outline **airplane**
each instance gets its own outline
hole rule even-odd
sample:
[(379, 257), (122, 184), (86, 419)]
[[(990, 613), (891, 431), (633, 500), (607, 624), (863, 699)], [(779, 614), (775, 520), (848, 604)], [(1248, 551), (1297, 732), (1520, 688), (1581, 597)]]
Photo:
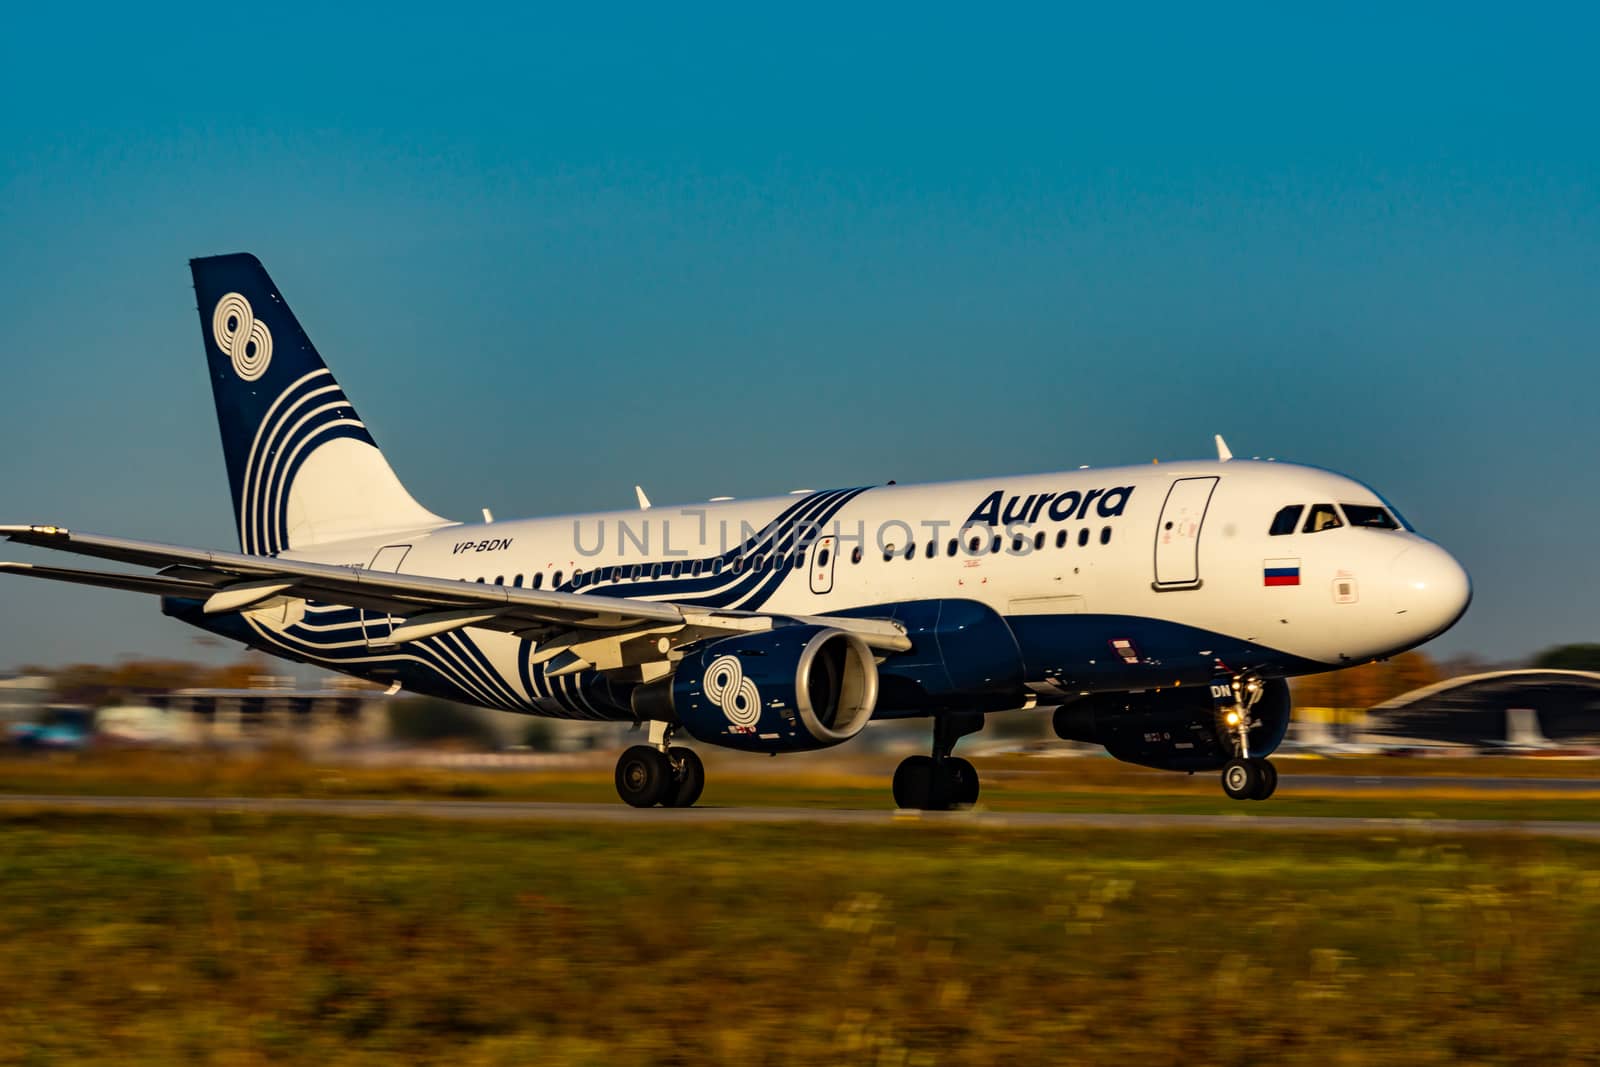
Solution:
[(1422, 644), (1451, 627), (1468, 608), (1472, 589), (1465, 569), (1362, 482), (1312, 466), (1234, 459), (1218, 436), (1218, 460), (1099, 468), (920, 485), (877, 485), (519, 521), (454, 522), (428, 511), (406, 490), (260, 261), (244, 253), (192, 259), (190, 266), (240, 538), (240, 551), (182, 547), (35, 524), (0, 526), (9, 541), (145, 568), (137, 573), (0, 562), (6, 573), (158, 595), (164, 614), (266, 653), (432, 696), (534, 715), (633, 723), (649, 732), (620, 756), (614, 776), (620, 799), (635, 807), (691, 807), (706, 784), (702, 759), (676, 737), (769, 756), (848, 743), (874, 718), (929, 718), (932, 748), (899, 764), (891, 788), (900, 808), (941, 810), (978, 800), (978, 773), (951, 749), (994, 714), (1051, 706), (1060, 737), (1100, 745), (1120, 760), (1178, 772), (1216, 771), (1231, 798), (1266, 800), (1277, 787), (1271, 756), (1291, 718), (1287, 678), (1367, 662)]

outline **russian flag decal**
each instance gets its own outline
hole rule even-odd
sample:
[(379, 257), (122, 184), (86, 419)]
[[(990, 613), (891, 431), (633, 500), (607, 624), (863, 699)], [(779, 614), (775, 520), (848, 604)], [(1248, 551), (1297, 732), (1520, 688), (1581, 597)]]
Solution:
[(1300, 582), (1300, 559), (1270, 559), (1264, 561), (1264, 586), (1298, 586)]

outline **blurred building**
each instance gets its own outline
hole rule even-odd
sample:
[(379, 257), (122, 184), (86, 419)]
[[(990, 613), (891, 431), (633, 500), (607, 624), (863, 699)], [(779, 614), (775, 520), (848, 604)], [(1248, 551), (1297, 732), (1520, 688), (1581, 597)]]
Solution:
[(150, 707), (107, 709), (98, 725), (102, 736), (134, 742), (205, 743), (293, 743), (313, 750), (379, 742), (387, 737), (387, 720), (383, 708), (385, 697), (381, 691), (351, 688), (296, 690), (284, 688), (216, 689), (197, 688), (177, 690), (150, 698)]
[(1403, 740), (1488, 747), (1534, 748), (1544, 746), (1585, 747), (1600, 746), (1600, 673), (1549, 669), (1529, 669), (1491, 672), (1454, 678), (1407, 693), (1369, 709), (1362, 731), (1370, 739), (1392, 742)]
[(36, 717), (46, 702), (50, 690), (51, 682), (49, 678), (41, 675), (0, 675), (0, 723), (11, 723), (31, 721)]

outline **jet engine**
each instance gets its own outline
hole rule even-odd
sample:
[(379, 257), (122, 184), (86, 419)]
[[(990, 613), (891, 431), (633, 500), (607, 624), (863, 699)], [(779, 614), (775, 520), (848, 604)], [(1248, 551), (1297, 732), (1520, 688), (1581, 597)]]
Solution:
[(699, 741), (731, 748), (768, 753), (811, 750), (833, 746), (857, 736), (872, 716), (878, 693), (878, 673), (872, 652), (858, 636), (825, 626), (789, 626), (713, 641), (685, 657), (671, 677), (636, 690), (632, 705), (640, 718), (677, 722)]
[[(1207, 686), (1141, 692), (1093, 694), (1056, 710), (1053, 721), (1054, 730), (1062, 739), (1102, 745), (1110, 755), (1122, 761), (1164, 770), (1195, 771), (1219, 769), (1236, 754), (1228, 730)], [(1278, 747), (1286, 733), (1292, 704), (1287, 683), (1281, 679), (1265, 680), (1262, 694), (1250, 712), (1253, 723), (1249, 730), (1250, 756), (1267, 756)]]

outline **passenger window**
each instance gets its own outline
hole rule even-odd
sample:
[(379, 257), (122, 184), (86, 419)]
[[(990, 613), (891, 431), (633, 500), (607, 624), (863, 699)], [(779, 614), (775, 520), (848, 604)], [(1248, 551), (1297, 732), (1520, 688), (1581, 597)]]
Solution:
[(485, 577), (478, 577), (476, 580), (476, 584), (485, 584)]
[(1064, 529), (1058, 532), (1055, 540), (1055, 544), (1058, 549), (1065, 547), (1068, 539), (1068, 532)]
[(1100, 543), (1107, 546), (1110, 542), (1112, 534), (1112, 528), (1108, 526), (1102, 528), (1100, 535)]
[(713, 560), (711, 566), (711, 571), (713, 575), (719, 575), (724, 567), (720, 557)]
[(1013, 537), (1012, 550), (1012, 554), (1019, 554), (1023, 551), (1024, 539), (1019, 535)]
[(542, 588), (544, 577), (542, 571), (534, 574), (532, 581), (532, 588), (536, 590)]
[(1002, 549), (1003, 540), (1001, 536), (997, 534), (992, 538), (991, 553), (998, 554)]
[(912, 541), (907, 544), (904, 555), (904, 558), (909, 561), (915, 558), (916, 550), (915, 542)]
[(523, 583), (523, 575), (519, 574), (513, 578), (513, 586), (520, 588)]
[(863, 549), (859, 546), (857, 546), (852, 550), (851, 559), (852, 564), (858, 564), (862, 561), (863, 555)]
[(1397, 529), (1399, 525), (1386, 509), (1378, 506), (1343, 504), (1342, 508), (1346, 518), (1352, 527), (1362, 527), (1391, 530)]
[(562, 583), (563, 572), (559, 570), (552, 575), (552, 588), (558, 588)]
[(575, 588), (581, 586), (584, 578), (584, 571), (581, 569), (576, 569), (573, 573), (572, 578), (573, 584)]
[(1333, 505), (1329, 503), (1321, 503), (1311, 506), (1307, 519), (1303, 528), (1303, 532), (1314, 533), (1330, 529), (1341, 527), (1343, 523)]
[(690, 572), (691, 577), (697, 577), (701, 575), (702, 564), (700, 560), (694, 560), (691, 565)]
[(792, 560), (792, 568), (797, 571), (805, 568), (804, 551), (797, 551)]
[(630, 581), (636, 581), (641, 578), (643, 571), (642, 565), (635, 564), (630, 571)]
[(744, 566), (744, 561), (742, 557), (735, 557), (730, 566), (731, 573), (735, 575), (742, 573)]
[(1034, 543), (1035, 550), (1041, 550), (1044, 548), (1046, 536), (1044, 532), (1041, 531), (1035, 534)]
[(1086, 528), (1082, 528), (1079, 532), (1077, 540), (1079, 547), (1086, 547), (1089, 540), (1089, 530)]
[(925, 553), (926, 558), (931, 559), (935, 557), (937, 553), (937, 543), (930, 539), (926, 546)]
[(1277, 536), (1290, 535), (1294, 533), (1298, 525), (1300, 517), (1304, 510), (1304, 505), (1295, 504), (1284, 507), (1278, 511), (1273, 520), (1269, 532), (1270, 536)]
[(946, 553), (948, 557), (953, 557), (957, 554), (959, 547), (958, 539), (952, 538), (948, 541)]
[(677, 578), (681, 576), (683, 572), (683, 565), (682, 561), (676, 561), (671, 565), (670, 577)]
[(831, 559), (830, 549), (826, 548), (821, 549), (818, 555), (817, 565), (820, 568), (826, 567)]
[(973, 536), (970, 541), (968, 547), (970, 553), (977, 556), (981, 551), (981, 537)]
[(498, 574), (494, 576), (494, 585), (506, 585), (506, 576), (502, 574)]

